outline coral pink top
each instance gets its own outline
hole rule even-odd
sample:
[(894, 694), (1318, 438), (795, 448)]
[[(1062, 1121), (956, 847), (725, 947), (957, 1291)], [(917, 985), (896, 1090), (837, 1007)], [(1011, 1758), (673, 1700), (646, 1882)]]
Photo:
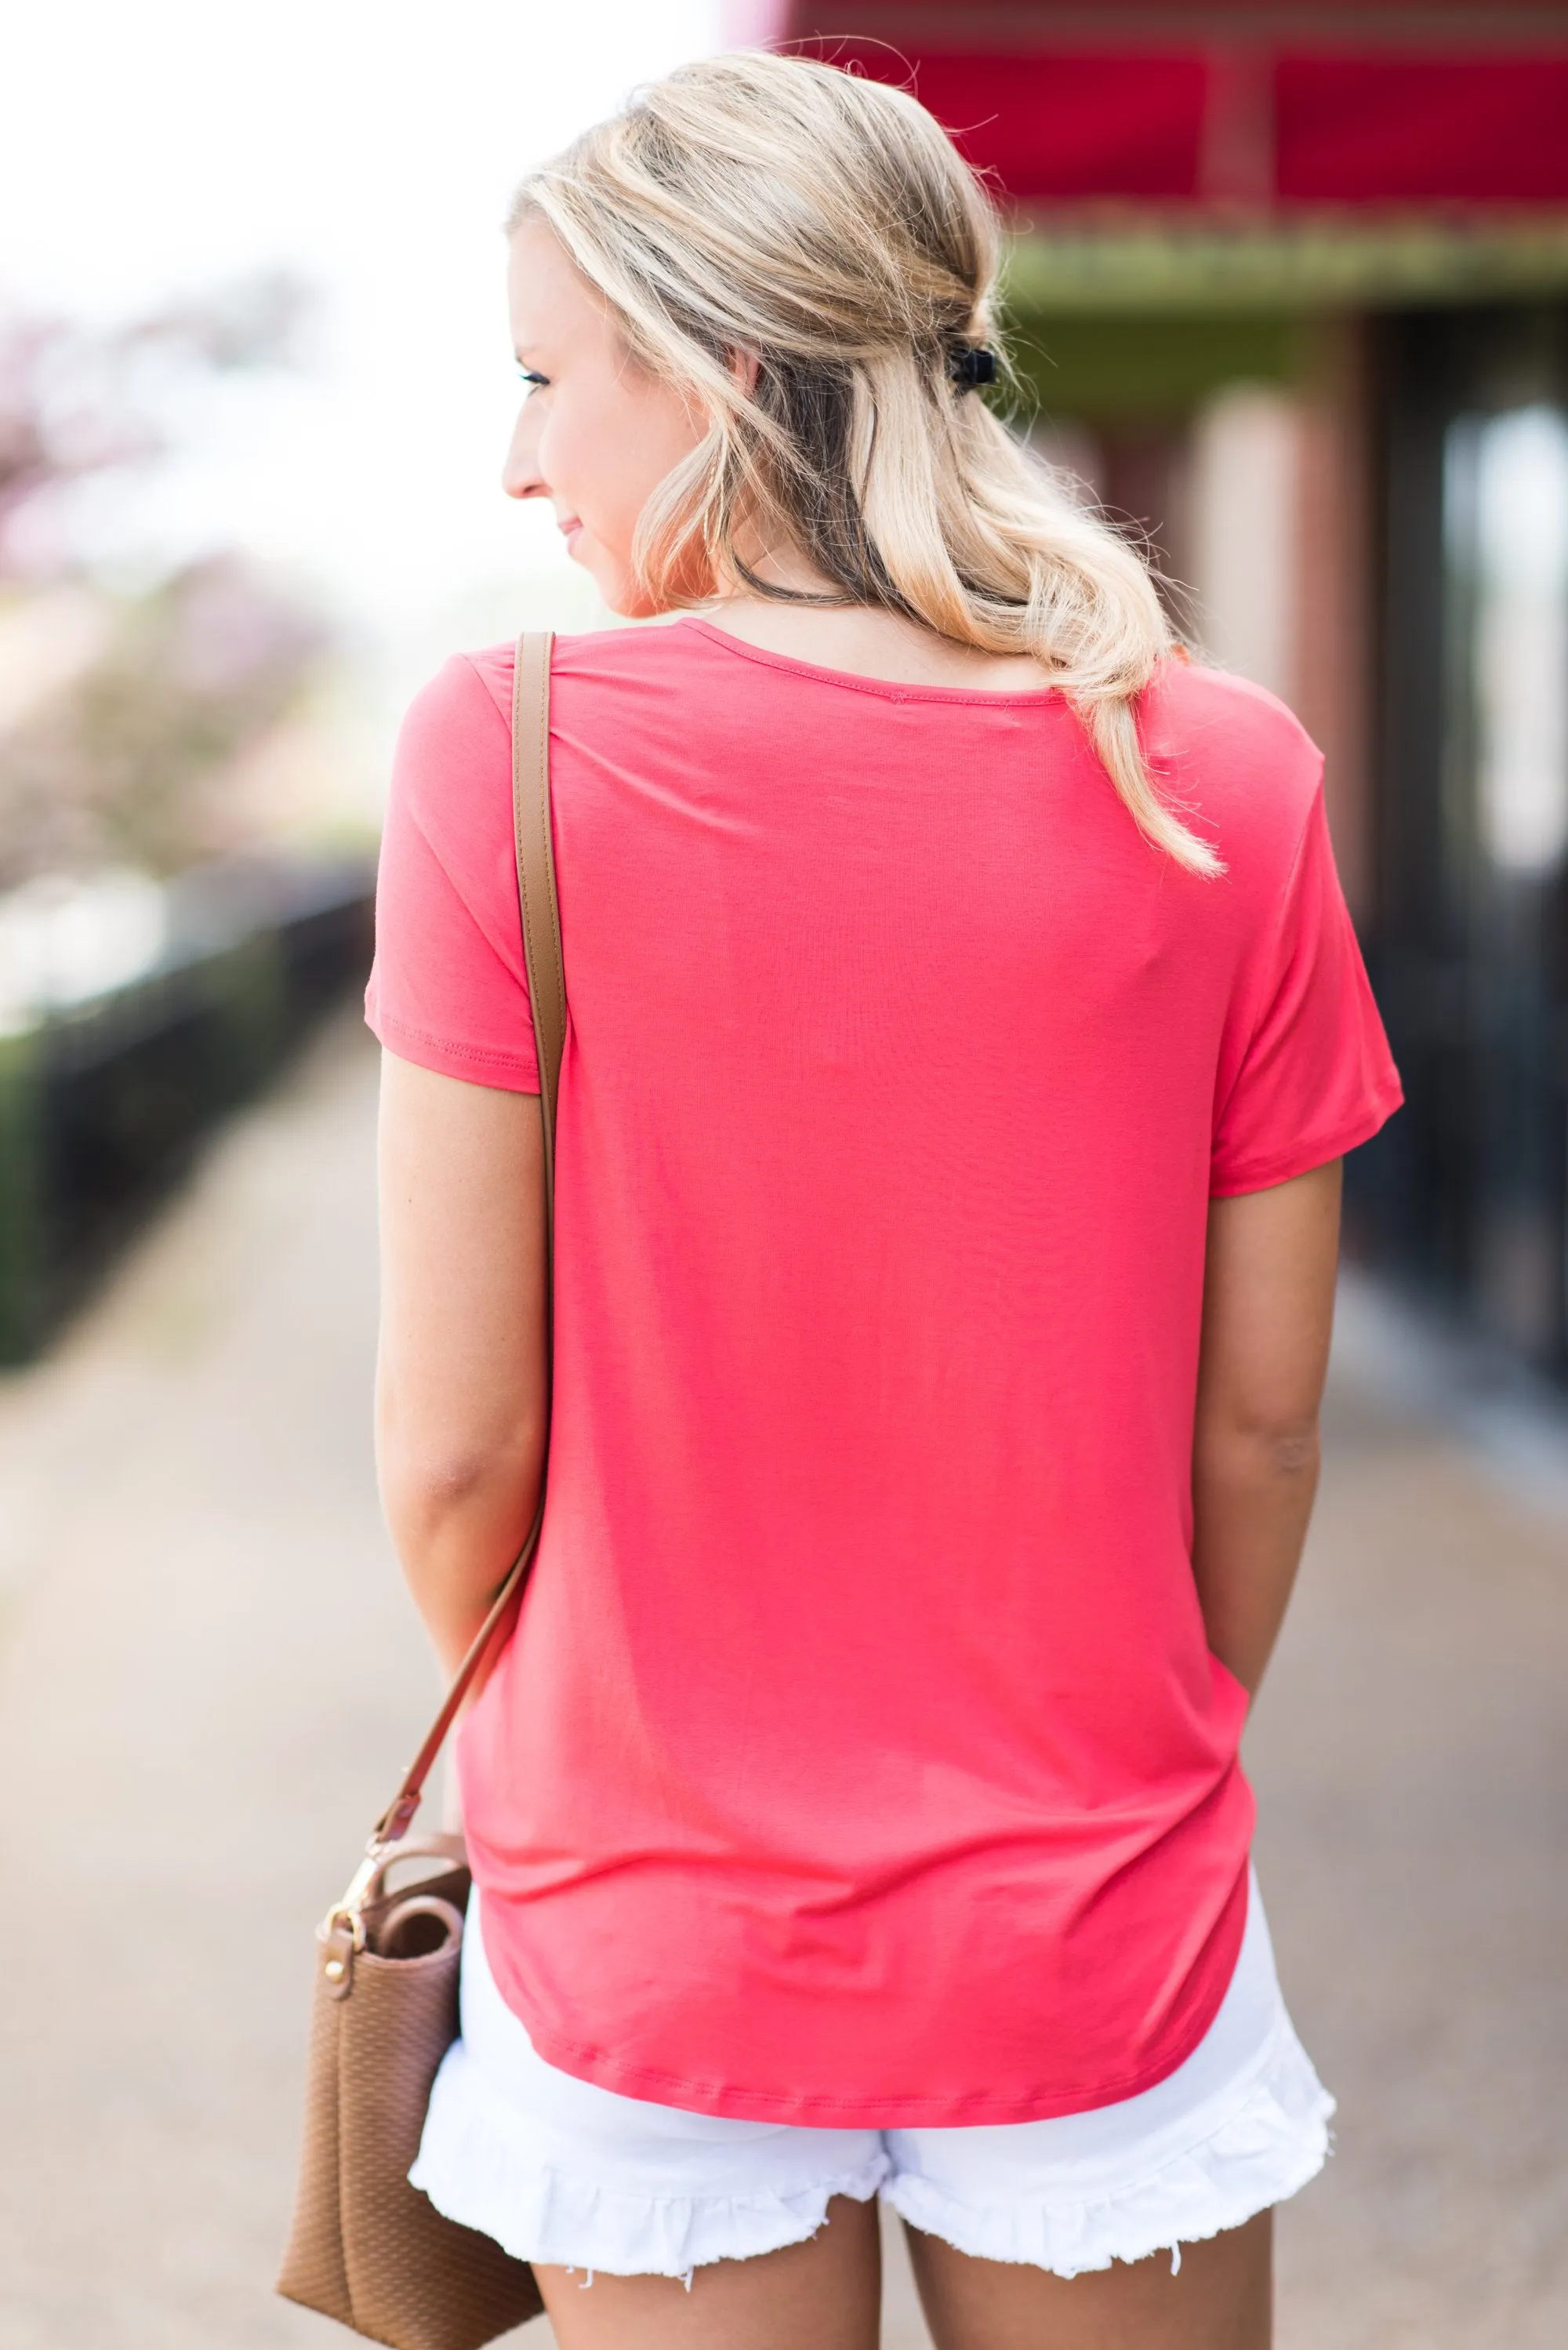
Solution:
[[(545, 1532), (517, 1631), (461, 1735), (460, 1773), (489, 1957), (502, 1991), (548, 2062), (619, 2092), (706, 2113), (814, 2125), (978, 2124), (1050, 2116), (1127, 2097), (1168, 2074), (1200, 2039), (1224, 1992), (1242, 1934), (1252, 1802), (1237, 1761), (1245, 1693), (1207, 1648), (1189, 1563), (1189, 1459), (1209, 1199), (1277, 1184), (1364, 1141), (1400, 1097), (1333, 868), (1314, 748), (1279, 702), (1235, 679), (1169, 663), (1146, 699), (1147, 743), (1168, 789), (1226, 859), (1223, 879), (1198, 879), (1142, 840), (1059, 696), (900, 687), (766, 654), (695, 619), (560, 640), (555, 657), (550, 751), (570, 1020), (559, 1105), (555, 1399)], [(383, 851), (370, 1023), (392, 1053), (472, 1083), (536, 1091), (512, 850), (508, 647), (451, 661), (415, 702), (401, 736)]]

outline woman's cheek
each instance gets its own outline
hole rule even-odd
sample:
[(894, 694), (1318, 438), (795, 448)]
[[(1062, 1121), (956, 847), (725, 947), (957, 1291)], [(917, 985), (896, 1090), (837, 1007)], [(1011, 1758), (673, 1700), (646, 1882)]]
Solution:
[(553, 416), (540, 444), (540, 463), (558, 516), (574, 518), (583, 525), (585, 536), (597, 539), (602, 546), (614, 537), (613, 529), (607, 529), (606, 446), (591, 431), (586, 433), (570, 417)]

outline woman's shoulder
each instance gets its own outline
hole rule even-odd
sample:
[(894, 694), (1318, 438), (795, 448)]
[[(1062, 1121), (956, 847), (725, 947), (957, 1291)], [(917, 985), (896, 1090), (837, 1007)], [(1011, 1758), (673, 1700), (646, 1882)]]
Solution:
[[(588, 631), (553, 632), (552, 681), (604, 683), (664, 676), (687, 665), (696, 650), (692, 632), (663, 625), (635, 624)], [(404, 724), (477, 727), (488, 734), (493, 712), (509, 728), (515, 665), (516, 639), (454, 652), (412, 697)]]
[(1228, 863), (1238, 854), (1292, 857), (1317, 799), (1323, 775), (1323, 755), (1296, 715), (1273, 692), (1247, 680), (1194, 660), (1176, 657), (1162, 663), (1142, 701), (1140, 730), (1147, 760), (1158, 785), (1217, 842)]
[[(414, 826), (449, 866), (501, 870), (512, 827), (512, 712), (517, 642), (509, 640), (452, 653), (408, 702), (398, 734), (388, 810), (389, 827)], [(635, 726), (641, 741), (680, 740), (691, 725), (693, 697), (681, 690), (697, 647), (677, 628), (641, 625), (553, 635), (551, 727), (577, 750)]]
[(504, 750), (509, 731), (514, 648), (511, 643), (452, 654), (414, 693), (405, 708), (399, 736), (399, 764), (423, 769), (433, 759), (440, 769), (449, 770), (455, 758), (493, 755), (498, 746)]

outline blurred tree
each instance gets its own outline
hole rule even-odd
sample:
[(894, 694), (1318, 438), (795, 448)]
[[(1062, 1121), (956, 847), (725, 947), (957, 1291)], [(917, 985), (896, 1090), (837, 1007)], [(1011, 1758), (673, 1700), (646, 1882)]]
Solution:
[(64, 318), (44, 316), (0, 319), (0, 582), (36, 584), (75, 568), (67, 513), (68, 494), (88, 476), (148, 465), (170, 449), (172, 413), (193, 381), (205, 377), (292, 362), (296, 358), (309, 306), (306, 291), (289, 276), (269, 276), (238, 282), (202, 300), (175, 306), (109, 332), (90, 332)]
[(99, 621), (84, 656), (53, 684), (35, 654), (37, 691), (21, 691), (9, 723), (0, 715), (0, 889), (36, 876), (130, 862), (161, 874), (245, 846), (242, 817), (223, 802), (223, 771), (286, 716), (312, 679), (328, 640), (322, 620), (234, 553), (209, 555), (135, 595), (98, 580), (74, 540), (72, 499), (85, 480), (151, 467), (175, 445), (192, 388), (211, 376), (287, 362), (295, 357), (307, 304), (294, 281), (269, 276), (96, 336), (57, 317), (0, 321), (0, 594), (10, 606), (34, 608), (70, 583), (93, 596)]
[(190, 566), (150, 592), (118, 603), (106, 642), (80, 672), (41, 700), (0, 742), (0, 889), (47, 871), (81, 871), (107, 864), (131, 864), (160, 874), (244, 847), (244, 813), (224, 795), (224, 769), (289, 712), (327, 641), (320, 624), (234, 556), (218, 556)]

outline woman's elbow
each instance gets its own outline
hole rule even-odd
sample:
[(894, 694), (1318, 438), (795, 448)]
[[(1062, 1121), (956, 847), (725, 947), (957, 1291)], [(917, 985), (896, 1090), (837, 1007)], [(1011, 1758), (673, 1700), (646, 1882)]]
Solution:
[(1306, 1477), (1316, 1478), (1321, 1461), (1321, 1437), (1316, 1417), (1310, 1421), (1281, 1427), (1268, 1431), (1263, 1439), (1274, 1473), (1282, 1479), (1296, 1480)]
[(378, 1445), (380, 1486), (387, 1515), (395, 1534), (422, 1545), (454, 1523), (516, 1517), (526, 1524), (535, 1506), (544, 1468), (545, 1432), (543, 1421), (511, 1429), (503, 1436), (449, 1434), (440, 1440), (417, 1439), (382, 1426)]
[(1225, 1467), (1252, 1482), (1290, 1486), (1316, 1482), (1322, 1454), (1319, 1424), (1315, 1413), (1309, 1415), (1243, 1415), (1213, 1419), (1199, 1428), (1197, 1450), (1214, 1468)]

